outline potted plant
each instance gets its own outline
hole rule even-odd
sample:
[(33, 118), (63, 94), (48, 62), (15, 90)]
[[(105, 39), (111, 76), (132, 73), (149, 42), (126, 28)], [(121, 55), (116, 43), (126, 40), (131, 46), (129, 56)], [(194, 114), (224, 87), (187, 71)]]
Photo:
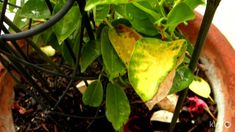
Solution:
[[(104, 120), (112, 123), (101, 129), (117, 130), (129, 130), (128, 125), (132, 121), (140, 117), (131, 114), (133, 110), (128, 100), (133, 99), (139, 101), (142, 106), (147, 106), (152, 113), (156, 105), (166, 98), (169, 93), (174, 93), (184, 90), (180, 94), (174, 117), (170, 127), (170, 131), (174, 131), (175, 123), (187, 94), (187, 88), (193, 81), (203, 85), (206, 83), (200, 83), (194, 73), (205, 38), (215, 11), (219, 1), (215, 0), (207, 2), (207, 9), (194, 51), (190, 43), (177, 29), (178, 25), (187, 21), (195, 18), (194, 8), (203, 2), (186, 0), (182, 1), (123, 1), (100, 1), (50, 0), (28, 0), (27, 2), (21, 1), (21, 7), (14, 6), (14, 0), (3, 1), (0, 25), (1, 31), (5, 33), (0, 36), (1, 46), (1, 61), (5, 68), (11, 74), (7, 74), (6, 80), (11, 75), (17, 83), (15, 99), (12, 109), (29, 118), (32, 123), (19, 130), (43, 130), (47, 131), (60, 129), (66, 131), (72, 131), (74, 128), (84, 130), (92, 130), (101, 127), (99, 123)], [(3, 95), (8, 97), (1, 96), (1, 103), (12, 95), (12, 89), (13, 83), (11, 83), (7, 91), (7, 85), (2, 84)], [(13, 22), (8, 19), (5, 15), (7, 5), (9, 5), (9, 10), (17, 10)], [(4, 131), (12, 131), (13, 126), (8, 124), (9, 128), (3, 124), (1, 128)], [(178, 28), (188, 35), (188, 26)], [(78, 126), (69, 126), (71, 122), (81, 123), (82, 127)], [(11, 105), (7, 103), (5, 112), (9, 114), (9, 109)], [(230, 85), (234, 80), (223, 82), (225, 86)], [(9, 26), (8, 30), (3, 24), (3, 20)], [(205, 56), (214, 52), (204, 51)], [(21, 126), (20, 121), (15, 120), (16, 125)], [(231, 71), (229, 75), (233, 78), (234, 72)], [(81, 82), (85, 83), (86, 87), (81, 87)], [(1, 120), (5, 113), (0, 112)], [(195, 41), (196, 36), (194, 33), (192, 41)], [(204, 94), (204, 92), (196, 92), (199, 94)], [(225, 66), (230, 65), (227, 61)], [(228, 119), (232, 122), (227, 116), (224, 121)], [(223, 76), (228, 74), (221, 73)], [(10, 33), (13, 31), (19, 33)], [(229, 98), (228, 94), (225, 98)], [(207, 61), (202, 61), (206, 64)], [(10, 115), (9, 119), (11, 123)]]

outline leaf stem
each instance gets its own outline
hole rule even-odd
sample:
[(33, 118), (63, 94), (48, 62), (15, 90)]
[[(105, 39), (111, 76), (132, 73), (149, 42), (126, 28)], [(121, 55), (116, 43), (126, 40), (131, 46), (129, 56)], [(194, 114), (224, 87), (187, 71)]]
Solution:
[(114, 29), (113, 25), (105, 18), (104, 20), (106, 24), (107, 24), (109, 28)]
[(147, 8), (136, 2), (135, 2), (131, 4), (135, 5), (134, 6), (138, 8), (152, 16), (155, 20), (158, 20), (160, 16), (159, 15), (159, 14), (150, 9)]

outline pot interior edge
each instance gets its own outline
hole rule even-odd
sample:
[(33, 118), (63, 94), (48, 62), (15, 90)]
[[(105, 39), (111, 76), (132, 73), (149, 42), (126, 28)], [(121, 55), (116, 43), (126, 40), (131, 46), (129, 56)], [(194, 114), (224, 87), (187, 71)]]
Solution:
[[(218, 112), (216, 125), (215, 130), (217, 132), (222, 132), (223, 130), (224, 124), (225, 112), (224, 107), (225, 109), (224, 95), (222, 87), (223, 80), (220, 78), (219, 78), (215, 65), (214, 65), (205, 57), (201, 57), (200, 59), (205, 66), (206, 66), (208, 70), (206, 71), (206, 75), (208, 78), (211, 84), (213, 92), (214, 92), (214, 97), (217, 104), (217, 106)], [(210, 124), (212, 123), (207, 123)]]

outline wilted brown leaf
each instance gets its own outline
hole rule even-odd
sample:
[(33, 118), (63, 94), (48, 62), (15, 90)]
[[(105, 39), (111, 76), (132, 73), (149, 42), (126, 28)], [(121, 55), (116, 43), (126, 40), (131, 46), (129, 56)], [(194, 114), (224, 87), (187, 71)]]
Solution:
[(151, 110), (154, 106), (154, 105), (158, 103), (165, 98), (168, 94), (172, 86), (174, 77), (176, 72), (175, 68), (174, 70), (171, 71), (162, 83), (161, 83), (157, 92), (152, 99), (148, 101), (145, 103), (149, 110)]

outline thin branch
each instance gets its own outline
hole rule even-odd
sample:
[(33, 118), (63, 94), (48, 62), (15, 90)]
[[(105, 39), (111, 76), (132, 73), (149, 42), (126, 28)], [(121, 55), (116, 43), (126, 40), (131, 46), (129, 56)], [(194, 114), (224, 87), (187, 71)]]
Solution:
[(48, 111), (45, 113), (55, 115), (68, 117), (72, 118), (85, 119), (85, 120), (88, 119), (94, 120), (95, 119), (100, 119), (105, 117), (105, 115), (92, 117), (88, 116), (83, 116), (75, 115), (67, 114), (59, 112), (52, 111)]

